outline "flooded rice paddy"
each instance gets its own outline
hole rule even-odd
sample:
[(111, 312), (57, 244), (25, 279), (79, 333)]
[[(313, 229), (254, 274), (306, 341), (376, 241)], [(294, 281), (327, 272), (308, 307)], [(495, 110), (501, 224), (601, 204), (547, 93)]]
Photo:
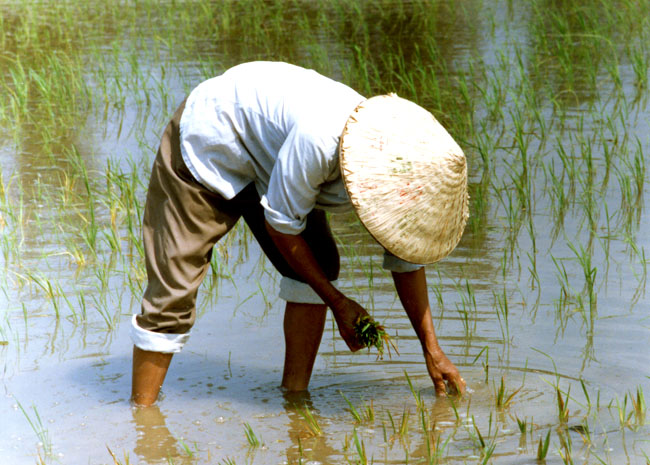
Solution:
[[(650, 153), (650, 112), (648, 108), (648, 61), (650, 57), (650, 3), (638, 0), (602, 1), (305, 0), (36, 2), (0, 0), (0, 452), (1, 464), (328, 464), (341, 463), (650, 464), (650, 437), (645, 396), (650, 392), (650, 300), (646, 292), (649, 237), (647, 164)], [(174, 109), (196, 84), (236, 63), (258, 59), (290, 61), (343, 81), (368, 96), (393, 91), (430, 109), (464, 148), (470, 167), (471, 218), (460, 245), (447, 259), (427, 269), (433, 314), (440, 343), (467, 381), (470, 391), (461, 398), (435, 398), (416, 338), (394, 292), (390, 277), (380, 268), (381, 252), (353, 216), (332, 216), (342, 256), (341, 289), (368, 307), (396, 341), (400, 354), (377, 361), (374, 353), (349, 353), (330, 320), (323, 340), (308, 395), (292, 398), (279, 390), (283, 358), (282, 303), (276, 296), (278, 277), (243, 226), (219, 244), (200, 294), (199, 317), (187, 348), (173, 359), (158, 406), (136, 410), (129, 405), (131, 344), (128, 334), (130, 315), (138, 310), (145, 277), (140, 240), (140, 222), (149, 169), (162, 129)]]

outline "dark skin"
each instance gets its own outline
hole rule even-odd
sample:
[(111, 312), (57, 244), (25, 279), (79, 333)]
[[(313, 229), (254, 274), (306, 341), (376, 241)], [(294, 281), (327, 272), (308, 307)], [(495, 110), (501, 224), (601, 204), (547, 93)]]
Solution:
[[(430, 309), (424, 267), (416, 271), (403, 273), (392, 272), (392, 276), (400, 299), (422, 346), (425, 362), (437, 394), (443, 396), (449, 393), (461, 393), (465, 391), (466, 384), (455, 366), (446, 356), (438, 344)], [(305, 240), (299, 235), (288, 235), (275, 230), (267, 222), (266, 227), (274, 242), (287, 261), (305, 280), (332, 310), (339, 332), (351, 351), (356, 351), (363, 348), (356, 337), (353, 325), (358, 318), (369, 314), (363, 307), (340, 292), (331, 284), (318, 264)], [(286, 333), (293, 328), (287, 328), (285, 318), (285, 338), (290, 336)], [(285, 373), (288, 368), (285, 363)]]
[(340, 334), (350, 350), (354, 352), (364, 347), (356, 338), (353, 324), (359, 316), (368, 315), (365, 309), (356, 302), (348, 298), (332, 285), (319, 265), (306, 241), (299, 235), (284, 234), (273, 229), (267, 222), (266, 227), (275, 244), (283, 255), (288, 264), (306, 281), (323, 300), (328, 307), (332, 309)]
[[(287, 261), (315, 291), (326, 304), (308, 304), (287, 302), (284, 320), (285, 344), (286, 348), (282, 387), (289, 391), (302, 391), (307, 389), (325, 324), (327, 307), (331, 308), (341, 336), (351, 351), (356, 351), (364, 347), (356, 338), (354, 324), (357, 319), (368, 314), (362, 306), (347, 297), (332, 285), (315, 259), (310, 248), (301, 236), (284, 234), (275, 230), (267, 223), (267, 228), (274, 242)], [(434, 385), (437, 395), (443, 396), (449, 393), (462, 393), (465, 389), (465, 382), (454, 365), (446, 356), (438, 344), (431, 315), (424, 268), (406, 273), (392, 273), (397, 292), (421, 344), (428, 372)], [(134, 346), (133, 353), (132, 399), (136, 406), (146, 407), (153, 404), (157, 398), (172, 358), (173, 354), (144, 351)]]

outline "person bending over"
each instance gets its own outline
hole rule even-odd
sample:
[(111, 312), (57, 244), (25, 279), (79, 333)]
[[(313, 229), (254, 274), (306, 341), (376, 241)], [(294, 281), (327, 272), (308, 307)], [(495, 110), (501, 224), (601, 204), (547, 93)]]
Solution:
[(392, 94), (367, 99), (352, 89), (314, 71), (282, 62), (255, 62), (238, 65), (198, 85), (176, 111), (163, 134), (151, 174), (143, 220), (143, 238), (148, 282), (139, 313), (132, 318), (133, 361), (132, 400), (137, 406), (150, 406), (157, 398), (173, 354), (182, 350), (194, 323), (197, 290), (208, 269), (214, 245), (243, 217), (267, 257), (282, 276), (278, 295), (287, 302), (284, 317), (285, 356), (282, 386), (293, 392), (307, 389), (325, 324), (327, 307), (331, 308), (341, 336), (352, 352), (362, 348), (353, 328), (357, 319), (368, 314), (365, 309), (334, 286), (339, 272), (339, 255), (324, 213), (353, 209), (369, 232), (385, 248), (383, 267), (391, 272), (399, 298), (422, 345), (426, 367), (438, 394), (464, 391), (466, 384), (438, 344), (432, 319), (423, 264), (432, 263), (449, 254), (458, 243), (468, 216), (467, 174), (464, 153), (431, 114), (416, 104)]

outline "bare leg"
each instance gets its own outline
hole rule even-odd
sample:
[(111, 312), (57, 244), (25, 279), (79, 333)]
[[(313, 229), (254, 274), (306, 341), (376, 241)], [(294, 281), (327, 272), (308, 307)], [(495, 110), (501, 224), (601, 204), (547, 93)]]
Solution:
[(173, 354), (145, 351), (134, 346), (133, 351), (132, 392), (131, 400), (138, 406), (146, 407), (151, 405), (157, 400), (159, 392), (167, 372)]
[(282, 386), (290, 391), (301, 391), (307, 389), (324, 328), (327, 310), (327, 306), (323, 304), (308, 304), (287, 302), (284, 319), (284, 330), (286, 351)]

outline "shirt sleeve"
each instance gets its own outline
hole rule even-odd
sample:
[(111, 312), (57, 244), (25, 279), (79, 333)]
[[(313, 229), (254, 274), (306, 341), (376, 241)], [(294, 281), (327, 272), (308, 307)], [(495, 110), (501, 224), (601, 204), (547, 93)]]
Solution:
[(301, 233), (305, 227), (307, 214), (315, 207), (321, 186), (330, 176), (337, 164), (338, 150), (338, 142), (337, 138), (320, 135), (317, 130), (308, 130), (295, 125), (284, 142), (278, 154), (278, 158), (272, 170), (267, 193), (262, 196), (261, 203), (265, 210), (265, 217), (268, 223), (276, 230), (282, 233), (296, 235)]
[(385, 249), (384, 251), (382, 268), (386, 270), (400, 273), (417, 271), (424, 266), (422, 265), (416, 264), (405, 261), (395, 256)]

